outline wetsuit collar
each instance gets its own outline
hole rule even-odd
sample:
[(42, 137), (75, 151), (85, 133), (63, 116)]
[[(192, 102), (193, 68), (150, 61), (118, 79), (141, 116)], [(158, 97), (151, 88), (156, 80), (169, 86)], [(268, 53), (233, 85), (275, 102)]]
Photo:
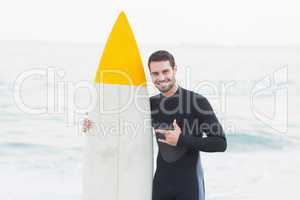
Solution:
[(178, 95), (178, 94), (181, 89), (181, 88), (176, 82), (177, 86), (177, 89), (175, 93), (171, 96), (166, 96), (161, 93), (160, 94), (161, 97), (164, 98), (170, 98)]

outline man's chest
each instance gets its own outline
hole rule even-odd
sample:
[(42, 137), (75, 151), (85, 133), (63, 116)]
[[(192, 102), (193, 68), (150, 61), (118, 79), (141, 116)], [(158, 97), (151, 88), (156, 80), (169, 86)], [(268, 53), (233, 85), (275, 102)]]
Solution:
[(152, 127), (155, 129), (173, 129), (173, 123), (175, 119), (178, 125), (181, 129), (184, 134), (187, 133), (194, 135), (202, 135), (202, 132), (200, 131), (201, 123), (201, 119), (195, 116), (193, 112), (172, 112), (174, 113), (168, 112), (158, 112), (152, 114)]

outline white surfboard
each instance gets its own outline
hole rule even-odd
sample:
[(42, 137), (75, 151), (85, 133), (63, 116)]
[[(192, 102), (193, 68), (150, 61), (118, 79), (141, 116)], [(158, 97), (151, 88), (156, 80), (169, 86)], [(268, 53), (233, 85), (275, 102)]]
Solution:
[(89, 113), (89, 118), (93, 123), (92, 127), (85, 135), (83, 178), (83, 200), (151, 200), (152, 190), (153, 154), (150, 108), (143, 65), (141, 59), (135, 39), (125, 14), (122, 12), (119, 16), (114, 26), (108, 39), (96, 74), (95, 85), (98, 89), (98, 94), (97, 105), (93, 111)]

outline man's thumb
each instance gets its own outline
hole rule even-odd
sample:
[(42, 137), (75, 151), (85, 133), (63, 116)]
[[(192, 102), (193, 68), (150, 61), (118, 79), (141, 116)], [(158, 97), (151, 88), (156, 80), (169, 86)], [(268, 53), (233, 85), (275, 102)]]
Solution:
[(179, 128), (179, 127), (176, 122), (176, 118), (175, 120), (174, 118), (173, 125), (175, 129), (178, 128)]

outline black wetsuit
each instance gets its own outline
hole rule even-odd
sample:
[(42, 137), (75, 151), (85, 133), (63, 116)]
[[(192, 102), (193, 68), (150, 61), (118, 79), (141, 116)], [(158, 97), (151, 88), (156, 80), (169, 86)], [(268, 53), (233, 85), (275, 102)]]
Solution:
[[(204, 182), (199, 151), (210, 152), (222, 152), (226, 150), (227, 145), (225, 135), (222, 127), (215, 115), (213, 110), (207, 99), (203, 96), (194, 92), (185, 89), (179, 86), (175, 94), (169, 97), (167, 97), (162, 94), (150, 97), (152, 123), (152, 128), (171, 129), (174, 118), (177, 122), (183, 133), (180, 135), (176, 146), (171, 146), (164, 143), (158, 142), (159, 149), (157, 159), (157, 166), (154, 177), (153, 184), (153, 191), (152, 200), (204, 200)], [(165, 136), (156, 134), (156, 138)]]

